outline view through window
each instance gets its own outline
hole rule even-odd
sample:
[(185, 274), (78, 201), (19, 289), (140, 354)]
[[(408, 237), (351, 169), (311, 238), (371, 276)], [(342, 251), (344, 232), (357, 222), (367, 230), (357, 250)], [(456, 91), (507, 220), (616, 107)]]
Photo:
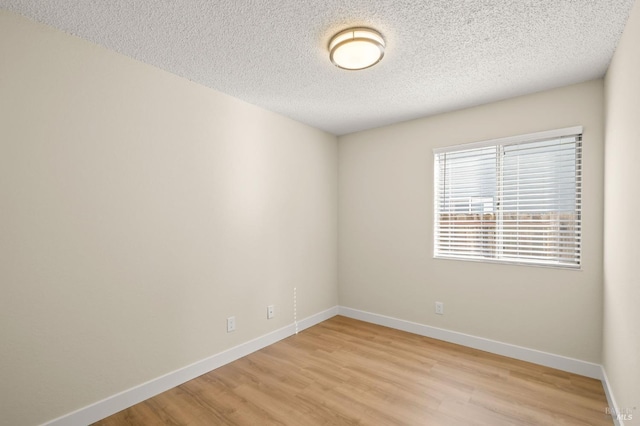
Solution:
[(581, 127), (576, 127), (529, 135), (435, 150), (435, 222), (434, 255), (438, 258), (448, 258), (534, 264), (549, 266), (580, 267), (581, 257)]

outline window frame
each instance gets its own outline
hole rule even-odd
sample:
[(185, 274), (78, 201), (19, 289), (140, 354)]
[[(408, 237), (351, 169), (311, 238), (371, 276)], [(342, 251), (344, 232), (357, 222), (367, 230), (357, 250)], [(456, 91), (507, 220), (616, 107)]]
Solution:
[[(433, 148), (433, 164), (434, 169), (433, 194), (434, 209), (433, 226), (433, 239), (432, 254), (434, 259), (443, 260), (454, 260), (472, 262), (528, 266), (569, 270), (582, 271), (583, 263), (583, 226), (582, 198), (584, 193), (583, 188), (583, 152), (582, 147), (583, 125), (526, 134), (462, 144)], [(542, 141), (570, 136), (578, 136), (576, 143), (576, 195), (580, 200), (577, 204), (578, 218), (576, 222), (579, 226), (579, 230), (576, 234), (579, 242), (576, 250), (578, 263), (574, 264), (543, 262), (539, 260), (522, 258), (508, 259), (496, 257), (479, 258), (451, 255), (438, 255), (439, 229), (439, 174), (439, 170), (436, 166), (438, 159), (438, 155), (488, 147), (499, 147), (502, 151), (504, 146)], [(501, 176), (504, 170), (502, 166), (496, 169), (496, 180), (501, 182)], [(497, 233), (496, 238), (503, 238), (505, 234)], [(495, 213), (501, 215), (504, 211), (500, 209)], [(501, 250), (498, 243), (495, 250)]]

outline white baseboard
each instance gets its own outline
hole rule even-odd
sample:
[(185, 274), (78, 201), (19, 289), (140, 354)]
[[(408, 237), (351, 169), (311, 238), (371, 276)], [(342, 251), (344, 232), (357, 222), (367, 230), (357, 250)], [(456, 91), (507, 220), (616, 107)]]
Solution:
[(606, 396), (608, 403), (608, 407), (611, 413), (613, 413), (611, 416), (615, 426), (624, 426), (624, 423), (620, 417), (615, 414), (620, 412), (618, 406), (616, 402), (604, 367), (601, 367), (601, 379)]
[[(46, 423), (45, 426), (85, 426), (104, 418), (202, 375), (231, 362), (295, 334), (296, 330), (296, 324), (291, 324), (282, 328), (182, 368), (117, 394)], [(297, 329), (300, 331), (322, 322), (338, 314), (338, 307), (333, 307), (297, 322)]]
[(428, 337), (477, 349), (492, 353), (509, 357), (589, 377), (602, 380), (602, 369), (601, 365), (519, 346), (448, 330), (381, 315), (341, 306), (338, 311), (340, 315)]
[[(336, 306), (299, 321), (296, 327), (300, 331), (320, 323), (336, 315), (342, 315), (347, 317), (477, 349), (601, 380), (608, 400), (610, 409), (617, 413), (617, 407), (605, 371), (601, 365), (536, 350), (408, 321), (341, 306)], [(282, 328), (167, 374), (45, 423), (43, 426), (83, 426), (95, 422), (222, 366), (295, 334), (296, 324), (291, 324)], [(612, 416), (616, 426), (625, 426), (621, 421)]]

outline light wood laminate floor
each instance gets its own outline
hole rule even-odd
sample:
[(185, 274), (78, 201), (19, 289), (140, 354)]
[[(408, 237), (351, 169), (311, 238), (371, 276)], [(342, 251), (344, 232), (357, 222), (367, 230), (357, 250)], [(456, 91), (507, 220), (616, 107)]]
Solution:
[(600, 381), (412, 334), (338, 316), (109, 417), (95, 424), (105, 426), (124, 425), (382, 425), (611, 425), (613, 420), (605, 414), (607, 401)]

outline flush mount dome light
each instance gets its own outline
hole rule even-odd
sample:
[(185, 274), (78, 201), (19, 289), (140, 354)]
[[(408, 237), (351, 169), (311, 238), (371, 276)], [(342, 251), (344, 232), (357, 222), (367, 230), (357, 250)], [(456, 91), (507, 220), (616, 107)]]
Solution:
[(329, 44), (330, 58), (333, 64), (340, 68), (348, 70), (361, 70), (373, 66), (383, 58), (384, 54), (385, 43), (380, 33), (374, 30), (366, 28), (351, 28), (340, 32), (332, 37)]

